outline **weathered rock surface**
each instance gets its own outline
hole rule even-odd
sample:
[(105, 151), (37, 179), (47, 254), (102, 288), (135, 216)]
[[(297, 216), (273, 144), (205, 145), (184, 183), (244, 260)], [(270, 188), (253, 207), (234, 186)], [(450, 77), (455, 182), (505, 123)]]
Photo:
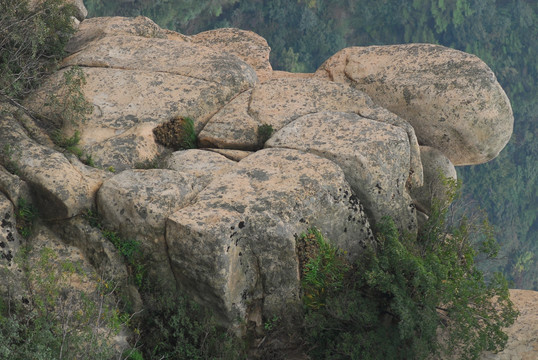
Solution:
[(288, 306), (299, 305), (299, 271), (295, 247), (296, 236), (311, 227), (318, 227), (334, 244), (347, 251), (351, 258), (357, 257), (364, 245), (374, 240), (369, 224), (360, 204), (347, 183), (341, 169), (332, 162), (314, 155), (288, 149), (265, 149), (247, 157), (241, 161), (229, 172), (218, 178), (198, 195), (196, 203), (180, 210), (169, 217), (166, 228), (166, 238), (173, 270), (180, 286), (216, 310), (219, 316), (230, 321), (237, 318), (250, 319), (260, 325), (262, 312), (265, 316), (277, 313)]
[(410, 192), (413, 199), (418, 210), (426, 214), (430, 214), (434, 200), (442, 204), (449, 200), (446, 193), (446, 186), (445, 182), (450, 179), (457, 180), (457, 174), (454, 166), (446, 156), (440, 151), (434, 148), (426, 146), (421, 146), (420, 149), (423, 168), (424, 180), (423, 186), (411, 188)]
[(100, 17), (87, 19), (81, 23), (76, 33), (71, 38), (66, 46), (67, 53), (75, 53), (81, 51), (93, 41), (99, 40), (106, 37), (113, 36), (134, 36), (150, 38), (167, 38), (178, 41), (188, 41), (188, 37), (165, 29), (161, 29), (158, 25), (148, 18), (143, 16), (139, 16), (135, 18), (119, 17)]
[(269, 61), (270, 48), (264, 38), (251, 31), (247, 31), (234, 28), (223, 28), (202, 32), (189, 38), (194, 43), (214, 49), (221, 50), (233, 54), (251, 66), (256, 71), (259, 81), (263, 82), (271, 77), (273, 72), (272, 67)]
[(3, 276), (6, 269), (18, 268), (14, 257), (18, 255), (18, 250), (22, 244), (22, 240), (19, 235), (16, 226), (16, 219), (13, 205), (0, 191), (0, 272)]
[(410, 172), (410, 147), (407, 133), (401, 128), (385, 123), (368, 119), (352, 113), (332, 112), (320, 112), (300, 117), (281, 129), (266, 143), (266, 147), (277, 147), (290, 148), (312, 153), (332, 161), (338, 165), (344, 172), (347, 180), (374, 222), (380, 221), (383, 216), (391, 216), (402, 231), (416, 232), (416, 218), (413, 204), (405, 186)]
[(260, 84), (253, 89), (239, 95), (212, 117), (199, 135), (201, 146), (246, 150), (253, 150), (261, 147), (258, 128), (263, 125), (270, 125), (273, 131), (277, 131), (294, 120), (303, 115), (326, 111), (336, 111), (356, 113), (366, 118), (384, 122), (401, 127), (407, 132), (411, 149), (410, 156), (411, 160), (411, 181), (417, 185), (422, 183), (422, 171), (420, 161), (418, 145), (413, 128), (405, 121), (374, 104), (368, 96), (361, 91), (357, 91), (346, 85), (313, 79), (282, 78), (268, 81)]
[(538, 292), (527, 290), (520, 290), (512, 289), (510, 292), (510, 298), (520, 313), (519, 317), (513, 325), (505, 330), (508, 337), (508, 342), (504, 350), (496, 354), (492, 353), (484, 353), (481, 357), (482, 360), (511, 360), (515, 359), (522, 360), (533, 360), (537, 358), (538, 350), (538, 312), (536, 311), (538, 307)]
[(236, 163), (222, 155), (214, 152), (194, 149), (191, 150), (177, 151), (168, 156), (164, 161), (165, 168), (179, 172), (183, 175), (194, 176), (196, 185), (198, 188), (202, 188), (208, 185), (214, 178), (223, 174), (230, 170)]
[(94, 203), (94, 196), (102, 182), (98, 179), (85, 176), (72, 165), (63, 154), (37, 143), (28, 137), (22, 127), (14, 117), (8, 114), (1, 114), (0, 119), (0, 143), (4, 151), (9, 148), (9, 156), (0, 157), (6, 167), (6, 161), (12, 161), (19, 177), (27, 183), (40, 213), (44, 219), (66, 219), (82, 213), (86, 209), (92, 208)]
[(465, 165), (483, 163), (497, 156), (511, 138), (513, 123), (513, 118), (510, 102), (491, 69), (476, 56), (437, 45), (421, 44), (356, 47), (343, 49), (325, 62), (316, 73), (316, 76), (347, 84), (367, 93), (375, 102), (410, 122), (416, 132), (420, 144), (434, 147), (440, 150), (456, 165)]
[[(139, 17), (132, 19), (120, 18), (90, 19), (90, 25), (81, 24), (80, 30), (68, 45), (68, 49), (74, 53), (63, 61), (64, 69), (51, 77), (27, 102), (28, 106), (38, 113), (54, 121), (52, 126), (71, 135), (77, 128), (81, 134), (80, 146), (86, 153), (91, 154), (96, 164), (105, 167), (113, 166), (117, 170), (132, 168), (136, 163), (151, 159), (163, 152), (156, 143), (151, 129), (175, 116), (188, 116), (194, 120), (197, 133), (201, 130), (209, 118), (237, 94), (254, 86), (258, 81), (255, 69), (231, 53), (197, 44), (186, 37), (173, 37), (170, 32), (162, 30), (147, 18)], [(84, 123), (66, 124), (61, 122), (55, 108), (44, 106), (52, 93), (58, 95), (65, 91), (64, 74), (73, 66), (81, 66), (85, 79), (82, 89), (85, 98), (95, 107), (93, 112)], [(206, 38), (201, 37), (198, 42), (210, 44), (218, 38), (214, 35)], [(225, 37), (233, 34), (224, 31)]]
[(175, 282), (171, 273), (165, 241), (165, 222), (167, 217), (188, 204), (191, 199), (201, 190), (200, 184), (196, 182), (196, 177), (182, 174), (176, 171), (163, 169), (152, 169), (148, 170), (126, 170), (106, 181), (100, 189), (97, 195), (97, 208), (106, 228), (115, 230), (125, 239), (131, 239), (140, 242), (142, 251), (148, 257), (148, 275), (152, 280), (159, 279), (162, 283), (173, 287)]

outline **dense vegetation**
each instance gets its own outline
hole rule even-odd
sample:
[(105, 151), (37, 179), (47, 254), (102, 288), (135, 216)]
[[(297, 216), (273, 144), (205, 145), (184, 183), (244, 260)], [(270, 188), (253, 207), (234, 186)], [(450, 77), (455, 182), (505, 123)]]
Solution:
[(53, 69), (57, 61), (64, 56), (64, 46), (75, 30), (71, 18), (75, 13), (75, 8), (62, 0), (46, 0), (30, 8), (28, 1), (14, 0), (0, 0), (0, 101), (15, 101), (25, 95), (41, 81), (43, 77)]
[(303, 330), (309, 354), (313, 359), (424, 359), (434, 354), (456, 355), (461, 359), (476, 359), (483, 350), (497, 351), (503, 348), (508, 339), (501, 329), (513, 323), (517, 313), (509, 299), (508, 284), (500, 272), (486, 281), (483, 272), (476, 267), (475, 258), (480, 252), (486, 257), (495, 257), (497, 249), (489, 233), (487, 223), (477, 223), (464, 216), (452, 223), (451, 208), (438, 204), (431, 218), (418, 237), (401, 236), (390, 218), (385, 218), (378, 227), (376, 247), (368, 248), (354, 264), (347, 263), (345, 256), (327, 242), (315, 228), (302, 236), (300, 241), (314, 243), (318, 251), (311, 251), (310, 259), (302, 270), (305, 311)]
[(538, 2), (531, 0), (423, 0), (401, 1), (357, 0), (209, 0), (203, 1), (165, 0), (157, 2), (138, 0), (131, 2), (118, 1), (85, 0), (90, 16), (115, 15), (146, 15), (162, 26), (188, 34), (219, 27), (235, 27), (252, 30), (266, 38), (272, 49), (271, 62), (275, 69), (312, 72), (327, 58), (344, 46), (422, 42), (437, 43), (475, 54), (485, 61), (494, 71), (511, 100), (515, 116), (515, 130), (511, 141), (498, 158), (486, 164), (458, 169), (464, 183), (463, 192), (468, 201), (474, 201), (486, 210), (492, 223), (496, 226), (502, 250), (499, 259), (484, 265), (488, 271), (501, 270), (514, 282), (513, 287), (538, 289), (538, 206), (538, 174), (536, 163), (538, 156), (537, 128), (538, 106), (536, 101), (538, 70)]

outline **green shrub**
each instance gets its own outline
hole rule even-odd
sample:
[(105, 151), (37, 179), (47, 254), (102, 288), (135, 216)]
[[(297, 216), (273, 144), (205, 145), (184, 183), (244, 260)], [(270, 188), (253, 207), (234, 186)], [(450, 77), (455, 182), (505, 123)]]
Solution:
[(55, 68), (56, 62), (64, 56), (64, 47), (70, 37), (75, 31), (71, 17), (75, 14), (76, 8), (62, 0), (45, 0), (37, 3), (34, 7), (30, 9), (28, 0), (0, 0), (0, 60), (0, 95), (5, 99), (20, 98), (27, 94), (31, 89), (38, 85), (42, 78)]
[(401, 236), (392, 220), (386, 217), (379, 225), (377, 235), (377, 248), (367, 248), (358, 261), (348, 267), (343, 259), (338, 259), (338, 251), (318, 236), (319, 252), (303, 268), (302, 280), (305, 297), (305, 316), (304, 335), (310, 346), (309, 355), (314, 359), (424, 359), (433, 354), (454, 354), (463, 359), (476, 359), (483, 350), (497, 351), (503, 349), (507, 338), (501, 329), (513, 323), (517, 315), (509, 298), (507, 281), (498, 273), (488, 283), (474, 264), (475, 250), (471, 247), (467, 225), (464, 221), (447, 236), (442, 226), (443, 214), (436, 214), (426, 232), (415, 238)]
[(210, 359), (225, 359), (236, 360), (245, 358), (244, 351), (240, 342), (235, 336), (219, 326), (210, 311), (185, 296), (176, 293), (172, 294), (147, 294), (145, 301), (147, 309), (142, 326), (143, 341), (142, 348), (147, 359), (183, 359), (187, 360)]
[(271, 125), (267, 124), (261, 124), (263, 125), (259, 125), (257, 130), (259, 147), (263, 147), (263, 146), (267, 140), (269, 140), (272, 135), (274, 131), (273, 127)]
[(24, 198), (20, 197), (18, 200), (16, 209), (15, 213), (15, 217), (17, 222), (17, 229), (21, 236), (26, 239), (31, 235), (34, 223), (38, 215), (38, 212), (36, 208)]

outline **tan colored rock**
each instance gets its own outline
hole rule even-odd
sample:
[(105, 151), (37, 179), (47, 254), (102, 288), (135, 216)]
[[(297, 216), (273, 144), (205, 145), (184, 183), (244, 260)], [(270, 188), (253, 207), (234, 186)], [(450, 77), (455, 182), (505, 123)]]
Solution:
[(222, 149), (210, 148), (205, 148), (205, 150), (218, 153), (233, 161), (239, 161), (252, 154), (254, 153), (249, 151), (235, 150)]
[[(121, 17), (99, 17), (87, 19), (82, 22), (78, 28), (76, 33), (71, 37), (66, 47), (67, 53), (73, 53), (81, 51), (92, 42), (106, 37), (117, 36), (136, 36), (148, 38), (168, 38), (169, 30), (162, 29), (149, 18), (143, 16), (139, 16), (135, 18)], [(176, 41), (189, 41), (187, 36), (177, 34)]]
[(155, 72), (159, 72), (174, 75), (179, 75), (211, 82), (228, 87), (236, 93), (243, 91), (255, 85), (258, 81), (256, 73), (249, 65), (233, 55), (190, 43), (158, 38), (148, 38), (139, 36), (126, 35), (122, 36), (110, 36), (95, 40), (87, 44), (84, 49), (64, 59), (62, 63), (63, 67), (76, 65), (87, 67), (98, 67)]
[(479, 358), (483, 360), (533, 360), (538, 358), (538, 292), (529, 290), (522, 290), (510, 289), (510, 298), (520, 313), (515, 323), (504, 331), (508, 336), (508, 342), (504, 350), (496, 354), (492, 353), (485, 353)]
[(0, 191), (0, 277), (3, 281), (0, 281), (0, 297), (3, 301), (3, 305), (7, 305), (5, 301), (14, 301), (20, 305), (22, 298), (26, 296), (26, 292), (24, 288), (25, 281), (20, 264), (18, 260), (21, 255), (20, 249), (27, 244), (19, 234), (16, 227), (15, 208), (8, 198)]
[(342, 170), (330, 161), (314, 155), (290, 149), (265, 149), (243, 159), (230, 171), (216, 179), (198, 195), (196, 203), (171, 214), (166, 224), (166, 237), (173, 270), (180, 287), (184, 288), (199, 300), (212, 307), (225, 323), (234, 322), (238, 319), (251, 320), (261, 325), (261, 317), (277, 313), (287, 307), (300, 306), (299, 270), (295, 248), (297, 235), (311, 227), (319, 227), (333, 244), (348, 252), (348, 256), (353, 259), (360, 253), (364, 245), (374, 240), (366, 217), (358, 200), (345, 180)]
[[(87, 153), (92, 155), (97, 165), (105, 167), (114, 166), (117, 170), (132, 167), (135, 163), (150, 159), (160, 154), (152, 132), (153, 128), (179, 114), (193, 118), (197, 127), (201, 129), (210, 116), (226, 103), (233, 95), (229, 88), (205, 81), (179, 75), (166, 74), (161, 72), (137, 71), (127, 71), (119, 69), (89, 68), (84, 67), (83, 71), (86, 79), (83, 89), (86, 100), (93, 104), (94, 110), (85, 123), (71, 124), (58, 123), (53, 126), (67, 129), (78, 128), (81, 134), (80, 146)], [(54, 120), (54, 109), (42, 106), (51, 92), (60, 90), (66, 68), (53, 75), (27, 102), (29, 107)]]
[(502, 150), (511, 137), (513, 125), (513, 118), (510, 102), (490, 68), (474, 55), (436, 45), (424, 44), (357, 47), (343, 49), (325, 62), (316, 73), (316, 77), (328, 79), (337, 82), (349, 84), (355, 88), (365, 92), (378, 104), (410, 122), (415, 129), (420, 144), (437, 148), (443, 152), (455, 165), (465, 165), (482, 163), (492, 159)]
[(236, 163), (222, 155), (214, 152), (195, 149), (179, 151), (173, 153), (164, 160), (165, 168), (179, 172), (184, 175), (194, 176), (198, 187), (204, 187), (210, 183), (214, 178), (223, 174), (230, 170)]
[(410, 149), (408, 136), (405, 130), (389, 124), (365, 118), (352, 113), (332, 112), (320, 112), (300, 117), (275, 133), (265, 147), (289, 148), (311, 153), (333, 161), (344, 171), (346, 179), (362, 203), (373, 224), (379, 222), (383, 216), (391, 216), (401, 230), (413, 233), (418, 230), (414, 205), (406, 189), (406, 185), (410, 170)]
[(254, 150), (261, 147), (258, 129), (260, 125), (270, 125), (275, 132), (299, 117), (308, 114), (326, 111), (337, 111), (355, 113), (367, 118), (392, 124), (403, 128), (407, 132), (411, 146), (411, 179), (413, 183), (418, 185), (422, 183), (422, 171), (420, 162), (418, 145), (413, 129), (407, 122), (386, 110), (374, 104), (367, 95), (346, 85), (317, 79), (284, 78), (266, 81), (260, 84), (253, 89), (239, 95), (212, 117), (199, 135), (201, 147), (213, 147), (243, 150)]
[(15, 208), (9, 199), (0, 192), (0, 275), (5, 271), (16, 273), (16, 269), (19, 268), (14, 258), (19, 255), (18, 253), (23, 241), (17, 230), (17, 220), (14, 213)]
[(149, 170), (126, 170), (104, 182), (97, 195), (97, 204), (98, 212), (105, 227), (117, 231), (124, 239), (132, 239), (140, 242), (142, 251), (149, 259), (148, 275), (152, 282), (168, 288), (174, 287), (175, 283), (170, 267), (164, 238), (166, 217), (186, 206), (203, 187), (206, 183), (198, 182), (196, 176), (166, 169), (151, 169)]
[(291, 72), (274, 70), (272, 74), (272, 79), (287, 78), (301, 78), (306, 79), (311, 78), (315, 75), (312, 73), (293, 73)]
[[(84, 176), (70, 163), (64, 155), (50, 148), (38, 144), (29, 138), (16, 120), (10, 115), (0, 115), (0, 143), (9, 148), (12, 153), (11, 157), (15, 163), (18, 176), (26, 182), (30, 188), (41, 217), (48, 220), (55, 220), (64, 219), (81, 214), (84, 210), (94, 207), (94, 196), (102, 182), (101, 180)], [(6, 160), (2, 156), (0, 160)]]
[(193, 43), (205, 46), (212, 49), (224, 51), (233, 54), (251, 66), (256, 71), (259, 81), (262, 82), (272, 77), (273, 70), (269, 60), (270, 48), (265, 39), (257, 34), (251, 31), (242, 30), (234, 28), (222, 28), (218, 29), (206, 31), (190, 37), (190, 39)]
[(438, 201), (442, 204), (449, 200), (446, 193), (447, 189), (446, 180), (457, 180), (457, 174), (454, 166), (446, 156), (441, 152), (434, 148), (426, 146), (420, 147), (424, 178), (424, 185), (420, 187), (413, 187), (410, 191), (412, 197), (418, 210), (426, 214), (430, 214), (432, 209), (433, 202)]
[[(19, 178), (18, 176), (8, 172), (4, 166), (0, 165), (0, 193), (4, 193), (13, 204), (17, 204), (22, 198), (28, 201), (31, 197), (30, 193), (30, 189), (26, 183), (26, 182)], [(14, 158), (13, 161), (17, 161)], [(2, 150), (0, 148), (0, 153)]]

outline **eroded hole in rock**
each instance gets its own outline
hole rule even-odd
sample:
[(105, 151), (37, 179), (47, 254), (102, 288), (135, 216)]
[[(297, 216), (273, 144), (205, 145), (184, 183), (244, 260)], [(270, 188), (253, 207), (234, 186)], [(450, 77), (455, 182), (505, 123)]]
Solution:
[(178, 116), (173, 118), (169, 121), (159, 125), (153, 129), (156, 142), (168, 148), (175, 150), (190, 149), (197, 148), (197, 135), (195, 129), (193, 120), (191, 118)]

